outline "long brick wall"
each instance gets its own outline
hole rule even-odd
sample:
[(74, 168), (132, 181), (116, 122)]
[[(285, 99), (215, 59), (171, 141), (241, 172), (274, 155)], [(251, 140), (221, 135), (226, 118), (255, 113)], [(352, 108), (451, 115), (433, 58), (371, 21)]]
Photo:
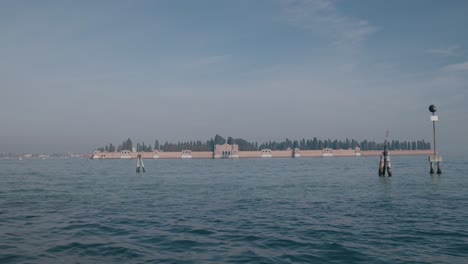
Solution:
[[(136, 159), (137, 155), (140, 153), (143, 159), (180, 159), (184, 158), (201, 159), (213, 159), (213, 152), (192, 152), (188, 155), (183, 156), (181, 152), (127, 152), (123, 153), (117, 152), (96, 152), (92, 155), (94, 159)], [(315, 157), (345, 157), (368, 156), (377, 156), (381, 155), (382, 151), (362, 151), (351, 149), (346, 150), (333, 150), (324, 155), (325, 152), (321, 150), (299, 150), (300, 158)], [(240, 158), (293, 158), (293, 150), (284, 150), (280, 151), (263, 152), (263, 157), (262, 156), (262, 151), (238, 151), (239, 157)], [(434, 152), (431, 150), (393, 150), (388, 152), (392, 156), (407, 155), (430, 155)]]

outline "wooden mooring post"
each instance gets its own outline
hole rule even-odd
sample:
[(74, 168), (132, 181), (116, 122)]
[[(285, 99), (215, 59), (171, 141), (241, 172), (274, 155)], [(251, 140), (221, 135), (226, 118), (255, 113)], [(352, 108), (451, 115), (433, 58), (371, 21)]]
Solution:
[(388, 132), (387, 130), (386, 137), (384, 144), (384, 150), (380, 156), (379, 171), (379, 176), (383, 176), (384, 177), (387, 170), (387, 172), (389, 177), (391, 177), (392, 176), (391, 163), (390, 157), (388, 153), (388, 145), (387, 141), (388, 137)]
[(144, 174), (145, 170), (143, 160), (141, 155), (140, 152), (137, 156), (136, 172), (139, 173), (140, 173), (140, 168)]

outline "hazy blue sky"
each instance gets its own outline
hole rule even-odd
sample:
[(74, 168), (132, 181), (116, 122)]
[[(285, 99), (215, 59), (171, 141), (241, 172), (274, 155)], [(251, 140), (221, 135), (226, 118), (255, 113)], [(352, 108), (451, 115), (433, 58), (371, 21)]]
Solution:
[(108, 142), (119, 144), (127, 137), (153, 144), (155, 139), (174, 141), (212, 138), (216, 133), (258, 141), (317, 137), (322, 138), (350, 138), (383, 141), (386, 129), (390, 129), (390, 138), (402, 140), (432, 139), (432, 126), (427, 108), (432, 102), (438, 106), (440, 119), (438, 124), (439, 147), (446, 152), (468, 151), (468, 103), (468, 1), (382, 1), (273, 0), (193, 1), (25, 1), (0, 1), (0, 152), (46, 152), (89, 151)]

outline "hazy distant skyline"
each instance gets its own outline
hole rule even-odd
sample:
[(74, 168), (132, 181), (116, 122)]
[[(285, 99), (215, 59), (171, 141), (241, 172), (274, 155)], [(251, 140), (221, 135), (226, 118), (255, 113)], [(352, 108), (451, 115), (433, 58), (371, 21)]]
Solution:
[(202, 1), (0, 1), (0, 152), (89, 152), (108, 143), (119, 144), (128, 137), (151, 144), (158, 138), (160, 142), (169, 141), (207, 140), (216, 134), (255, 141), (310, 138), (335, 139), (353, 138), (383, 141), (386, 129), (390, 129), (390, 139), (407, 140), (423, 139), (432, 141), (432, 128), (428, 106), (435, 103), (439, 110), (438, 145), (443, 152), (468, 152), (468, 105), (465, 100), (468, 93), (468, 1), (326, 1), (328, 0)]

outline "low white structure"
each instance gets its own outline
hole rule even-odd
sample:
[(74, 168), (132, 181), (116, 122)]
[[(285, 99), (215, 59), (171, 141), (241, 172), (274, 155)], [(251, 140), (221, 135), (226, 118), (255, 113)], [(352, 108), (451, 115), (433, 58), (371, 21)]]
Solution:
[(192, 154), (191, 150), (182, 150), (181, 153), (181, 158), (184, 159), (190, 159), (192, 158)]
[(153, 155), (153, 159), (159, 159), (159, 152), (160, 154), (159, 150), (154, 150)]
[[(37, 158), (43, 159), (50, 158), (50, 156), (49, 155), (41, 154), (37, 156), (39, 157)], [(105, 157), (105, 154), (104, 155)]]
[(272, 153), (271, 149), (262, 149), (261, 152), (261, 157), (264, 158), (270, 158), (272, 157)]
[(333, 149), (329, 148), (324, 148), (322, 151), (322, 156), (325, 157), (330, 157), (334, 156)]
[(294, 148), (292, 153), (292, 157), (294, 158), (298, 158), (301, 157), (300, 149), (298, 148)]
[[(99, 159), (100, 158), (100, 154), (101, 152), (96, 150), (96, 151), (93, 152), (92, 160), (93, 159)], [(32, 155), (31, 156), (32, 158)]]
[(122, 150), (121, 153), (120, 158), (123, 159), (130, 159), (131, 157), (131, 152), (128, 150)]
[(106, 154), (100, 151), (94, 151), (92, 158), (93, 159), (104, 159), (106, 158)]
[(359, 147), (356, 147), (355, 150), (355, 156), (361, 156), (361, 151)]

